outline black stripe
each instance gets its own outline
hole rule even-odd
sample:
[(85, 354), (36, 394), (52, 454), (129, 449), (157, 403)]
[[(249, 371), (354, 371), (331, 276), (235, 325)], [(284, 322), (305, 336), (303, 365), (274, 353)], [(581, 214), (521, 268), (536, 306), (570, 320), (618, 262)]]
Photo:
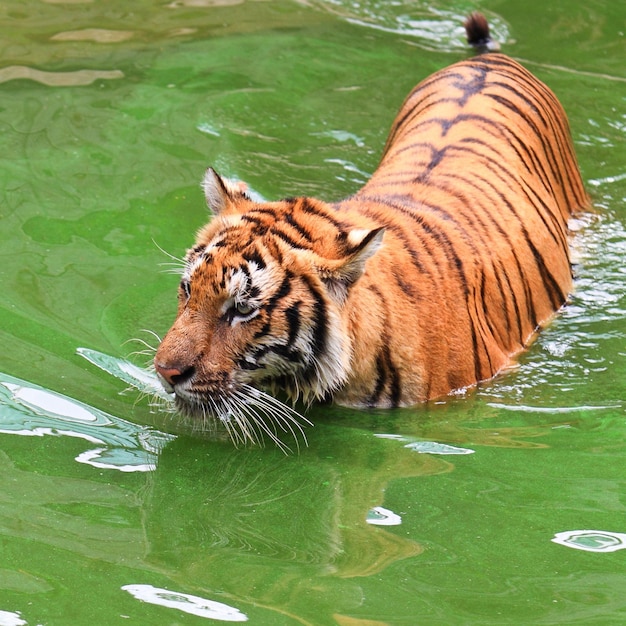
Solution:
[(290, 236), (281, 229), (274, 225), (269, 232), (283, 241), (293, 248), (304, 249), (308, 249), (308, 247), (303, 246), (301, 242), (297, 241)]
[[(539, 194), (534, 187), (526, 185), (524, 181), (519, 181), (508, 168), (503, 165), (503, 159), (492, 159), (488, 156), (490, 164), (494, 167), (498, 169), (515, 183), (519, 183), (518, 187), (521, 193), (523, 193), (531, 206), (535, 207), (537, 213), (556, 242), (560, 244), (565, 251), (569, 249), (565, 231), (563, 219), (560, 213), (555, 215)], [(545, 174), (545, 173), (538, 163), (532, 170), (527, 161), (522, 156), (518, 149), (513, 142), (509, 142), (509, 146), (515, 151), (519, 159), (520, 164), (524, 165), (529, 173), (533, 175), (537, 174), (538, 169)], [(462, 142), (472, 144), (481, 145), (487, 148), (491, 147), (481, 140), (474, 138), (467, 138)], [(533, 161), (536, 159), (536, 155), (520, 142), (520, 146), (524, 148), (528, 157)], [(545, 219), (546, 215), (550, 217), (555, 230), (550, 227)], [(501, 179), (504, 185), (511, 186), (501, 178)], [(482, 156), (477, 151), (476, 156)], [(482, 180), (485, 178), (476, 176)]]
[(260, 218), (250, 214), (251, 213), (241, 214), (241, 219), (245, 221), (253, 224), (257, 226), (256, 233), (264, 233), (267, 229), (267, 225), (265, 221)]
[(377, 379), (374, 389), (367, 402), (369, 406), (373, 407), (378, 405), (385, 389), (388, 387), (387, 395), (391, 407), (398, 407), (400, 402), (402, 386), (399, 371), (393, 361), (390, 349), (391, 341), (388, 331), (387, 321), (389, 318), (389, 313), (386, 299), (378, 287), (372, 285), (367, 288), (378, 299), (385, 309), (385, 320), (384, 331), (381, 338), (381, 349), (378, 354), (376, 359), (377, 373)]
[[(485, 217), (497, 231), (498, 235), (507, 243), (512, 251), (514, 247), (508, 233), (495, 218), (494, 214), (481, 204), (480, 199), (488, 194), (473, 181), (461, 176), (450, 176), (456, 179), (461, 179), (464, 183), (477, 191), (477, 196), (471, 201), (475, 204), (479, 205)], [(516, 268), (525, 293), (527, 306), (527, 314), (535, 328), (537, 324), (537, 316), (532, 301), (532, 296), (529, 289), (528, 282), (518, 256), (514, 252), (513, 256)], [(508, 269), (502, 269), (509, 286), (509, 292), (514, 299), (519, 329), (520, 343), (524, 343), (525, 337), (521, 327), (521, 317), (518, 303), (508, 275)], [(455, 188), (451, 189), (445, 186), (441, 188), (461, 202), (465, 206), (470, 206), (470, 201)], [(490, 250), (489, 245), (492, 238), (483, 239), (479, 231), (482, 250)], [(483, 231), (487, 230), (486, 224), (480, 219), (479, 212), (474, 212), (473, 216), (479, 223)], [(491, 183), (491, 181), (479, 178), (491, 191), (499, 192)], [(434, 211), (445, 212), (439, 207), (428, 207)]]
[[(566, 297), (553, 275), (548, 269), (545, 263), (543, 256), (538, 250), (533, 241), (524, 223), (513, 206), (508, 200), (503, 193), (490, 182), (483, 179), (484, 183), (491, 187), (492, 191), (497, 194), (499, 199), (511, 212), (516, 217), (519, 222), (521, 231), (525, 241), (533, 254), (536, 266), (541, 276), (547, 293), (555, 310), (559, 308), (565, 301)], [(537, 321), (535, 316), (534, 319), (535, 326), (537, 326)], [(546, 223), (546, 228), (551, 232), (549, 228)], [(516, 251), (515, 255), (517, 259)]]
[(313, 358), (308, 359), (309, 365), (302, 374), (301, 377), (304, 382), (308, 382), (319, 376), (316, 361), (326, 359), (326, 355), (328, 336), (328, 320), (327, 305), (323, 297), (309, 277), (302, 275), (301, 277), (309, 291), (315, 303), (312, 308), (313, 313), (312, 322), (312, 346)]
[[(494, 214), (482, 207), (485, 216), (493, 226), (497, 229), (498, 233), (508, 244), (512, 251), (518, 273), (525, 291), (528, 317), (535, 328), (537, 325), (537, 317), (529, 287), (529, 282), (522, 268), (519, 257), (512, 242), (509, 237), (508, 233), (502, 228), (495, 218)], [(513, 208), (497, 188), (493, 185), (492, 181), (476, 176), (487, 188), (490, 191), (496, 195), (499, 201), (505, 205), (513, 214), (521, 225), (521, 220)], [(464, 177), (449, 175), (455, 180), (461, 179), (466, 184), (476, 189), (478, 193), (477, 197), (473, 200), (476, 204), (480, 204), (479, 197), (487, 195), (487, 190), (480, 187), (473, 181)], [(467, 205), (468, 201), (463, 194), (459, 193), (456, 187), (451, 189), (446, 186), (440, 188)], [(488, 245), (488, 242), (483, 242), (483, 246)], [(442, 210), (436, 208), (433, 210)]]
[(267, 347), (267, 351), (280, 356), (284, 359), (290, 362), (295, 363), (302, 363), (303, 359), (302, 354), (299, 349), (293, 349), (291, 345), (275, 344)]
[[(465, 73), (457, 71), (458, 67), (445, 69), (425, 79), (416, 86), (406, 99), (402, 109), (408, 106), (410, 101), (412, 105), (401, 118), (396, 120), (392, 131), (393, 137), (398, 135), (402, 127), (408, 125), (414, 116), (424, 114), (428, 109), (439, 105), (442, 99), (435, 97), (446, 89), (447, 85), (442, 89), (435, 84), (439, 82), (454, 83), (455, 77), (461, 81), (465, 81), (467, 78)], [(446, 100), (455, 102), (458, 104), (460, 100), (447, 97)], [(415, 96), (423, 96), (416, 102), (411, 102)], [(391, 137), (386, 144), (390, 146), (392, 142)], [(430, 98), (432, 100), (427, 104), (423, 103)]]
[(293, 208), (296, 208), (307, 214), (313, 215), (330, 223), (339, 231), (345, 231), (345, 225), (331, 215), (330, 214), (326, 205), (317, 205), (309, 198), (304, 197), (299, 199), (299, 203)]
[(291, 280), (293, 276), (292, 272), (287, 271), (279, 288), (276, 292), (261, 309), (262, 314), (265, 316), (266, 320), (262, 328), (254, 334), (254, 339), (258, 339), (271, 333), (271, 326), (272, 314), (279, 302), (291, 292)]
[[(491, 337), (498, 337), (498, 344), (504, 346), (508, 345), (506, 339), (503, 341), (497, 328), (492, 321), (492, 317), (489, 313), (489, 310), (487, 306), (485, 273), (483, 271), (480, 276), (480, 287), (479, 291), (480, 295), (480, 305), (485, 315), (486, 326), (488, 326)], [(500, 308), (503, 314), (503, 316), (506, 320), (506, 308), (501, 306)], [(498, 319), (496, 315), (493, 319)]]
[[(369, 203), (381, 205), (392, 208), (411, 219), (422, 231), (436, 242), (438, 249), (442, 251), (452, 266), (456, 268), (465, 296), (468, 292), (467, 279), (463, 270), (463, 264), (460, 258), (457, 254), (453, 244), (447, 234), (441, 229), (434, 228), (425, 220), (423, 216), (412, 210), (404, 204), (395, 203), (388, 199), (376, 196), (359, 196), (359, 201)], [(369, 216), (375, 216), (377, 220), (383, 224), (385, 228), (396, 233), (403, 230), (403, 228), (389, 221), (390, 215), (381, 214), (377, 212), (374, 214), (371, 206), (367, 206), (363, 213)], [(423, 273), (427, 273), (423, 265), (419, 263), (418, 268)], [(408, 242), (405, 235), (402, 233), (401, 238)]]
[(247, 214), (255, 213), (259, 213), (271, 217), (276, 218), (276, 210), (267, 206), (263, 205), (256, 205), (248, 210)]
[(378, 358), (376, 362), (377, 368), (377, 373), (376, 384), (374, 390), (368, 399), (366, 404), (370, 407), (376, 407), (385, 388), (387, 380), (387, 373), (384, 365), (384, 361)]
[[(494, 268), (500, 292), (503, 296), (503, 302), (508, 302), (506, 295), (509, 297), (514, 311), (514, 322), (516, 322), (518, 336), (520, 345), (524, 345), (526, 340), (526, 334), (522, 326), (522, 318), (519, 303), (514, 289), (511, 283), (507, 269), (499, 262), (498, 267)], [(510, 322), (507, 316), (507, 329), (510, 334), (512, 330)], [(503, 285), (503, 280), (507, 284)]]
[[(483, 342), (484, 349), (489, 365), (489, 376), (496, 372), (491, 358), (491, 351), (488, 349), (486, 337), (489, 337), (493, 340), (495, 340), (496, 332), (490, 319), (490, 316), (486, 307), (485, 290), (485, 276), (483, 271), (480, 276), (480, 284), (479, 288), (480, 300), (475, 302), (477, 319), (480, 320), (482, 316), (484, 319), (484, 323), (487, 327), (489, 333), (481, 333), (481, 338)], [(481, 316), (481, 312), (484, 314)]]
[[(392, 208), (414, 219), (416, 218), (415, 214), (408, 209), (405, 205), (405, 201), (412, 201), (412, 199), (401, 197), (398, 203), (388, 196), (384, 197), (376, 195), (372, 195), (358, 194), (354, 199), (360, 206), (357, 210), (363, 214), (373, 219), (388, 232), (393, 233), (396, 237), (402, 241), (404, 250), (409, 254), (412, 263), (423, 276), (428, 276), (432, 279), (431, 265), (428, 267), (422, 263), (420, 256), (422, 252), (430, 252), (425, 247), (419, 250), (413, 247), (406, 233), (406, 228), (404, 224), (398, 224), (391, 221), (393, 216), (384, 208)], [(377, 210), (372, 204), (380, 206)], [(413, 230), (410, 234), (417, 235)], [(421, 243), (425, 243), (422, 239)]]
[[(498, 102), (521, 117), (532, 130), (543, 147), (546, 155), (546, 160), (552, 174), (552, 178), (556, 180), (560, 189), (566, 189), (566, 185), (563, 179), (561, 168), (558, 166), (556, 157), (550, 142), (546, 140), (545, 133), (541, 132), (540, 130), (532, 119), (524, 115), (516, 105), (503, 97), (495, 94), (489, 94), (490, 97)], [(549, 184), (546, 188), (551, 189), (553, 185)]]
[(313, 242), (314, 239), (307, 229), (296, 221), (291, 213), (285, 213), (285, 220), (293, 229), (297, 231), (299, 235), (310, 243)]
[(272, 296), (265, 307), (266, 310), (271, 313), (278, 303), (281, 300), (287, 296), (291, 291), (291, 281), (294, 275), (288, 270), (287, 270), (279, 288), (276, 293)]
[(248, 266), (247, 263), (241, 263), (237, 269), (243, 273), (246, 277), (248, 284), (250, 281), (250, 271)]
[(289, 331), (288, 332), (288, 337), (287, 341), (288, 345), (292, 345), (296, 340), (301, 328), (300, 309), (302, 302), (298, 301), (288, 307), (285, 311), (285, 315)]
[(301, 277), (306, 285), (315, 302), (313, 309), (313, 346), (315, 355), (323, 355), (327, 346), (328, 324), (327, 305), (321, 293), (317, 289), (309, 277), (302, 275)]
[(251, 250), (245, 251), (242, 255), (242, 257), (246, 262), (251, 263), (255, 263), (259, 269), (265, 269), (267, 266), (265, 261), (260, 253), (256, 248)]
[(386, 342), (385, 354), (391, 378), (390, 385), (390, 398), (391, 406), (395, 408), (399, 406), (401, 395), (401, 385), (399, 372), (393, 363), (389, 347), (389, 341)]
[[(496, 82), (492, 83), (501, 88), (507, 89), (531, 106), (555, 139), (559, 149), (553, 152), (553, 141), (545, 142), (546, 133), (537, 132), (537, 136), (543, 144), (546, 155), (551, 161), (553, 174), (563, 190), (568, 188), (571, 196), (577, 197), (580, 190), (573, 188), (572, 182), (569, 177), (561, 178), (562, 172), (575, 168), (568, 125), (561, 105), (550, 89), (521, 66), (512, 63), (507, 70), (503, 71), (502, 75), (512, 81), (512, 85)], [(531, 120), (522, 112), (520, 116), (530, 124)], [(568, 164), (565, 159), (565, 155), (569, 155)]]
[[(504, 164), (502, 157), (495, 159), (486, 154), (474, 151), (467, 147), (456, 144), (448, 147), (448, 151), (452, 153), (457, 150), (469, 152), (477, 156), (488, 160), (492, 168), (496, 168), (514, 182), (527, 197), (530, 205), (535, 206), (537, 201), (545, 209), (545, 213), (550, 216), (556, 229), (550, 227), (546, 221), (544, 213), (540, 211), (536, 212), (554, 239), (567, 251), (568, 245), (562, 225), (562, 220), (559, 215), (555, 215), (540, 197), (533, 188), (521, 186), (520, 182)], [(535, 167), (533, 171), (512, 142), (508, 142), (516, 152), (529, 173), (542, 175), (543, 183), (548, 193), (550, 193), (550, 182), (538, 159), (520, 139), (516, 137), (529, 158), (534, 162)], [(393, 176), (385, 176), (384, 172), (376, 178), (379, 187), (390, 186), (394, 187), (404, 182), (400, 177), (403, 173), (395, 171)], [(413, 182), (425, 182), (424, 174), (420, 174)], [(482, 141), (469, 138), (463, 142), (474, 142), (486, 145)], [(399, 150), (396, 154), (410, 150), (414, 145)], [(510, 186), (510, 182), (506, 182), (500, 177), (504, 185)], [(500, 135), (493, 134), (496, 139), (501, 139)], [(533, 195), (534, 199), (529, 198), (529, 191)], [(418, 143), (414, 146), (422, 146), (426, 144)], [(470, 180), (463, 177), (464, 182)], [(453, 174), (443, 174), (449, 176)], [(407, 171), (406, 176), (410, 175)], [(493, 124), (497, 129), (499, 127)]]
[[(254, 371), (259, 369), (263, 369), (266, 367), (255, 362), (251, 362), (243, 357), (237, 361), (237, 365), (239, 369), (250, 371)], [(256, 353), (252, 356), (256, 361)]]

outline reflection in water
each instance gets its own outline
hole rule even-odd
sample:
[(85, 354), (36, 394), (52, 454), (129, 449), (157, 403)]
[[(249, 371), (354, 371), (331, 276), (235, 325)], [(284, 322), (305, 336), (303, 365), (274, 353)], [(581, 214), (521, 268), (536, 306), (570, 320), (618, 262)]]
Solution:
[(48, 72), (25, 66), (9, 66), (0, 69), (0, 84), (13, 80), (26, 79), (31, 80), (49, 86), (59, 87), (62, 86), (83, 86), (92, 84), (97, 80), (106, 80), (119, 79), (124, 77), (124, 73), (119, 70), (112, 70), (108, 71), (100, 70), (80, 70), (65, 72)]
[(27, 622), (23, 620), (18, 612), (12, 612), (0, 610), (0, 626), (26, 626)]
[(119, 379), (125, 382), (146, 395), (153, 396), (168, 402), (172, 401), (172, 395), (165, 392), (154, 373), (140, 368), (127, 360), (116, 358), (98, 351), (80, 347), (75, 351), (81, 356), (97, 367)]
[[(279, 450), (236, 450), (230, 445), (170, 436), (111, 416), (88, 405), (16, 378), (0, 375), (0, 432), (30, 436), (63, 436), (81, 439), (93, 445), (76, 457), (77, 462), (124, 471), (155, 471), (137, 499), (111, 485), (94, 486), (89, 481), (36, 475), (14, 467), (8, 457), (0, 455), (6, 505), (0, 506), (0, 535), (38, 539), (38, 543), (105, 561), (131, 563), (147, 575), (156, 572), (170, 580), (164, 587), (147, 584), (128, 585), (123, 588), (138, 599), (216, 620), (245, 621), (251, 610), (231, 607), (243, 606), (313, 624), (320, 614), (341, 616), (359, 606), (363, 596), (358, 578), (377, 574), (395, 562), (422, 554), (421, 544), (391, 531), (402, 522), (400, 515), (380, 505), (388, 482), (393, 478), (444, 473), (453, 469), (449, 463), (428, 455), (416, 455), (394, 442), (368, 436), (355, 445), (351, 430), (322, 428), (314, 443), (297, 457), (285, 457)], [(127, 362), (81, 348), (80, 353), (106, 371), (149, 393), (156, 391), (154, 377)], [(311, 579), (316, 578), (315, 614), (310, 614)], [(228, 605), (204, 599), (213, 591), (229, 601)], [(188, 589), (192, 579), (195, 595), (168, 591), (173, 588)], [(11, 491), (12, 484), (21, 485), (19, 493)]]
[(64, 436), (82, 439), (96, 446), (78, 455), (76, 461), (104, 469), (112, 469), (124, 472), (146, 472), (155, 470), (160, 449), (175, 437), (147, 427), (134, 424), (113, 416), (83, 403), (16, 378), (0, 373), (0, 433), (27, 436)]
[(421, 453), (444, 455), (462, 455), (473, 454), (475, 450), (468, 449), (435, 442), (421, 441), (423, 442), (415, 442), (404, 445), (406, 448)]
[(543, 414), (566, 414), (593, 411), (597, 411), (620, 408), (621, 404), (614, 404), (603, 406), (594, 406), (580, 405), (572, 406), (550, 407), (529, 406), (521, 404), (513, 405), (495, 402), (491, 402), (486, 405), (499, 409), (508, 411), (519, 412)]
[(557, 533), (551, 541), (565, 546), (581, 550), (595, 552), (602, 552), (606, 553), (626, 549), (626, 534), (605, 531), (591, 530), (578, 530), (576, 531), (568, 531)]
[(127, 591), (136, 598), (141, 601), (176, 609), (197, 616), (219, 621), (236, 622), (248, 621), (247, 616), (237, 609), (222, 603), (209, 600), (193, 595), (177, 592), (172, 592), (166, 589), (156, 588), (151, 585), (139, 584), (124, 585), (121, 589)]
[[(184, 589), (194, 580), (194, 590), (218, 590), (230, 605), (242, 607), (250, 603), (305, 624), (335, 623), (329, 616), (336, 614), (349, 614), (363, 603), (363, 581), (386, 570), (390, 565), (419, 556), (424, 547), (398, 530), (400, 515), (380, 505), (389, 481), (399, 477), (436, 475), (450, 471), (452, 466), (443, 459), (427, 455), (417, 455), (404, 448), (370, 436), (354, 438), (352, 430), (322, 427), (299, 456), (286, 457), (277, 449), (236, 450), (229, 445), (203, 442), (181, 437), (164, 449), (145, 502), (146, 533), (150, 548), (148, 561), (155, 570), (171, 572), (173, 584)], [(253, 622), (251, 611), (244, 609)]]
[(118, 43), (132, 39), (135, 34), (133, 31), (111, 30), (96, 28), (87, 28), (87, 29), (59, 32), (51, 37), (51, 41), (90, 41), (107, 44), (112, 43)]
[(368, 512), (366, 520), (368, 524), (380, 526), (392, 526), (399, 525), (403, 522), (401, 516), (386, 508), (379, 506), (373, 508)]
[[(433, 441), (412, 441), (404, 445), (405, 448), (424, 454), (449, 455), (462, 455), (473, 454), (474, 450)], [(390, 439), (396, 441), (405, 442), (410, 440), (410, 438), (402, 435), (392, 434), (375, 434), (375, 437), (382, 439)]]

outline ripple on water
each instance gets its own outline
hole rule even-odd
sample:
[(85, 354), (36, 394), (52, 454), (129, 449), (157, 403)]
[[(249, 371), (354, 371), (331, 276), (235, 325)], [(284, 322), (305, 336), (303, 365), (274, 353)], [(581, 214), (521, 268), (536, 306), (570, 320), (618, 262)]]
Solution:
[[(453, 9), (442, 9), (432, 6), (432, 2), (408, 0), (397, 0), (393, 2), (381, 2), (377, 0), (315, 0), (313, 4), (340, 17), (352, 24), (408, 37), (413, 43), (429, 50), (448, 51), (467, 49), (465, 30), (463, 24), (468, 12), (467, 8)], [(494, 14), (488, 14), (492, 36), (495, 41), (502, 43), (509, 41), (510, 37), (508, 27), (500, 17)]]
[[(485, 398), (518, 403), (528, 406), (569, 407), (615, 408), (621, 405), (620, 398), (611, 395), (612, 385), (606, 384), (606, 379), (618, 376), (623, 360), (619, 353), (626, 347), (626, 334), (623, 321), (626, 316), (626, 291), (624, 287), (623, 259), (626, 254), (626, 229), (614, 215), (607, 211), (603, 213), (587, 213), (570, 221), (574, 235), (571, 243), (575, 277), (573, 293), (569, 302), (548, 326), (543, 330), (535, 344), (519, 358), (520, 364), (512, 375), (500, 377), (478, 390)], [(597, 378), (604, 383), (591, 387), (601, 395), (590, 397), (590, 383)], [(579, 397), (584, 391), (586, 399)]]
[(2, 411), (1, 434), (35, 437), (49, 436), (74, 438), (88, 442), (88, 449), (76, 456), (75, 461), (101, 469), (109, 469), (124, 472), (150, 472), (156, 469), (159, 454), (164, 445), (176, 437), (115, 417), (79, 401), (16, 378), (0, 373), (0, 407)]
[(89, 41), (106, 44), (123, 42), (133, 38), (135, 35), (134, 31), (112, 30), (96, 28), (87, 28), (87, 29), (59, 32), (51, 37), (51, 41)]
[(555, 543), (568, 547), (585, 551), (606, 553), (626, 549), (626, 534), (622, 533), (597, 530), (576, 530), (557, 533), (552, 540)]
[(183, 612), (212, 620), (232, 622), (241, 622), (248, 621), (248, 617), (239, 610), (223, 603), (205, 599), (191, 594), (176, 592), (144, 584), (131, 584), (123, 586), (122, 590), (126, 591), (140, 601), (175, 609)]
[(124, 73), (119, 70), (80, 70), (64, 72), (53, 72), (40, 70), (26, 66), (20, 66), (14, 65), (6, 67), (0, 69), (0, 84), (15, 80), (23, 79), (30, 80), (49, 86), (59, 87), (62, 86), (82, 86), (89, 85), (98, 80), (109, 80), (120, 79), (124, 77)]
[(8, 611), (0, 610), (0, 626), (26, 626), (27, 622), (21, 618), (20, 612), (12, 612)]

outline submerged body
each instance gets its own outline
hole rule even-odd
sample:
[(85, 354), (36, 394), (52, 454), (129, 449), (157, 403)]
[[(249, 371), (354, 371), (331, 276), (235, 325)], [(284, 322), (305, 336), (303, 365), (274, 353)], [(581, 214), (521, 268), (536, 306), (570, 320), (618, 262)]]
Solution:
[(340, 213), (363, 216), (373, 226), (385, 226), (385, 244), (357, 286), (363, 299), (372, 303), (367, 309), (366, 326), (378, 325), (378, 332), (355, 359), (355, 380), (376, 379), (377, 388), (370, 383), (359, 391), (344, 389), (340, 395), (349, 403), (358, 403), (363, 394), (370, 394), (366, 403), (391, 405), (406, 404), (433, 398), (489, 378), (511, 362), (511, 358), (525, 347), (535, 332), (564, 303), (571, 288), (568, 231), (568, 217), (588, 203), (578, 170), (565, 115), (553, 93), (512, 59), (500, 54), (486, 54), (444, 69), (418, 86), (408, 97), (394, 122), (381, 164), (364, 188), (337, 208)]
[(180, 289), (178, 317), (156, 353), (155, 367), (165, 387), (175, 393), (179, 409), (193, 415), (232, 415), (263, 420), (251, 406), (269, 402), (258, 390), (283, 391), (293, 397), (329, 400), (358, 407), (389, 407), (413, 405), (490, 378), (506, 366), (565, 301), (571, 286), (567, 218), (588, 203), (577, 166), (565, 114), (553, 93), (515, 61), (501, 54), (487, 53), (445, 68), (420, 83), (406, 99), (393, 125), (381, 162), (369, 182), (353, 196), (335, 205), (304, 197), (259, 204), (248, 198), (242, 185), (231, 184), (209, 169), (203, 184), (213, 220), (198, 233), (196, 244), (188, 253)]

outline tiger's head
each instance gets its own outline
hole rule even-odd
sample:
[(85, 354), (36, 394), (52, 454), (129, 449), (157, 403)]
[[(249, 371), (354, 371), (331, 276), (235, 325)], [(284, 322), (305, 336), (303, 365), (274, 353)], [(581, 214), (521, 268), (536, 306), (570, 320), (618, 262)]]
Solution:
[(353, 348), (346, 309), (352, 288), (364, 272), (366, 260), (376, 252), (382, 241), (383, 230), (355, 228), (341, 221), (341, 216), (328, 205), (305, 197), (270, 203), (254, 203), (246, 193), (244, 185), (228, 181), (209, 168), (202, 183), (213, 219), (199, 231), (194, 246), (187, 252), (178, 294), (178, 310), (175, 322), (162, 341), (154, 358), (155, 369), (164, 388), (175, 396), (177, 410), (193, 418), (218, 418), (234, 436), (237, 427), (240, 439), (256, 440), (262, 430), (274, 437), (279, 429), (290, 431), (298, 422), (296, 413), (270, 395), (280, 391), (293, 400), (301, 396), (306, 401), (328, 398), (347, 381)]

